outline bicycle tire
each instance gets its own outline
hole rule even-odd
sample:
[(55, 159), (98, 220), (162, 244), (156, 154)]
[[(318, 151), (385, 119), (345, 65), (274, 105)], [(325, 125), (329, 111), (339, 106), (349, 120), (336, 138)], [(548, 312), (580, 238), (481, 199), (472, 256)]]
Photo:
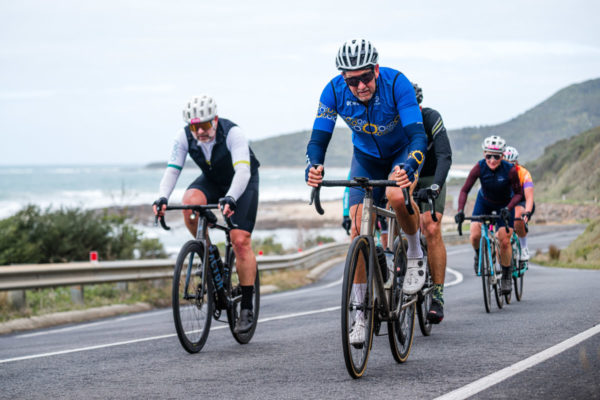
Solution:
[[(213, 284), (210, 269), (205, 267), (203, 260), (204, 250), (203, 244), (192, 240), (184, 244), (178, 256), (174, 271), (172, 291), (172, 305), (174, 322), (178, 338), (184, 349), (190, 353), (196, 353), (200, 351), (206, 342), (210, 329), (214, 307)], [(193, 271), (189, 276), (187, 296), (185, 286), (188, 277), (188, 270)], [(193, 297), (189, 299), (190, 287), (194, 289)], [(199, 290), (203, 294), (199, 297)], [(201, 279), (204, 274), (204, 281)]]
[[(511, 261), (511, 265), (513, 273), (511, 277), (515, 283), (515, 291), (516, 289), (516, 280), (514, 280), (514, 271), (518, 271), (519, 267), (520, 251), (520, 247), (516, 238), (516, 233), (514, 232), (510, 239), (512, 252)], [(510, 304), (512, 298), (512, 294), (505, 294), (504, 297), (506, 304)]]
[(492, 258), (492, 268), (494, 268), (494, 277), (495, 283), (493, 283), (493, 286), (496, 303), (499, 309), (502, 309), (504, 304), (504, 296), (502, 293), (501, 285), (502, 269), (500, 262), (500, 248), (499, 243), (497, 237), (493, 238), (492, 246), (494, 246), (493, 254), (497, 256)]
[(524, 273), (525, 272), (520, 269), (521, 268), (520, 263), (518, 264), (519, 272), (516, 274), (519, 276), (515, 277), (513, 274), (513, 279), (515, 295), (517, 301), (521, 301), (523, 293), (524, 277)]
[[(343, 281), (341, 308), (341, 328), (343, 353), (346, 367), (350, 376), (355, 379), (360, 378), (365, 372), (372, 344), (374, 321), (373, 307), (374, 297), (373, 276), (368, 267), (372, 251), (369, 240), (364, 236), (359, 236), (354, 239), (350, 246), (346, 260)], [(358, 308), (363, 312), (365, 323), (365, 341), (362, 346), (350, 344), (350, 335)], [(353, 299), (353, 285), (356, 275), (358, 266), (361, 259), (363, 264), (367, 270), (366, 290), (362, 299)]]
[[(433, 324), (426, 318), (430, 309), (433, 297), (433, 291), (432, 293), (433, 284), (431, 274), (429, 268), (429, 262), (427, 261), (425, 284), (418, 295), (419, 297), (417, 304), (417, 314), (420, 330), (423, 336), (430, 336)], [(422, 244), (421, 246), (425, 257), (427, 257), (427, 247)], [(431, 289), (424, 296), (423, 292), (427, 289)]]
[(481, 274), (483, 290), (484, 300), (485, 309), (487, 313), (491, 313), (491, 300), (492, 280), (490, 264), (490, 257), (488, 253), (489, 252), (486, 241), (482, 238), (480, 241), (480, 255), (482, 262)]
[[(414, 303), (401, 311), (397, 319), (392, 321), (388, 321), (388, 337), (392, 354), (396, 362), (402, 363), (407, 360), (411, 350), (414, 336), (414, 331), (416, 308), (416, 304)], [(403, 278), (406, 272), (407, 265), (405, 253), (399, 246), (399, 240), (395, 240), (394, 249), (395, 278), (390, 297), (390, 306), (393, 310), (400, 304), (405, 301), (406, 295), (404, 295), (402, 290)], [(406, 249), (406, 243), (403, 241), (404, 248)]]
[(237, 342), (241, 344), (247, 344), (252, 338), (256, 329), (260, 310), (260, 276), (257, 268), (253, 294), (253, 310), (254, 320), (251, 328), (248, 332), (242, 333), (237, 333), (234, 331), (235, 325), (239, 317), (241, 309), (241, 287), (239, 284), (239, 279), (235, 267), (235, 255), (231, 249), (230, 261), (231, 260), (230, 272), (226, 284), (228, 288), (232, 288), (228, 292), (231, 293), (231, 301), (227, 309), (227, 316), (228, 322), (232, 335)]

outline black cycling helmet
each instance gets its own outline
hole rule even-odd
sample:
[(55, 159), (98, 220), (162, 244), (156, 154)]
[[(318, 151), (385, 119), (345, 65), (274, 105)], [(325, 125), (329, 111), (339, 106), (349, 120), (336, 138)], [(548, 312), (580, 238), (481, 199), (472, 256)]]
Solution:
[(421, 104), (423, 100), (423, 94), (422, 90), (416, 83), (412, 83), (415, 93), (418, 104)]

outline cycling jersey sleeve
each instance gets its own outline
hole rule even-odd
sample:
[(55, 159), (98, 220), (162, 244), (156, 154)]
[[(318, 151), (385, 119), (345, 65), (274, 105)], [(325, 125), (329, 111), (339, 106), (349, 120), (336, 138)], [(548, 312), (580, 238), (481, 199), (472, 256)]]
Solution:
[(185, 163), (188, 151), (188, 144), (184, 129), (181, 130), (174, 142), (171, 152), (167, 167), (164, 173), (159, 186), (159, 197), (169, 198), (176, 184), (181, 171)]
[(469, 174), (464, 184), (461, 189), (459, 196), (458, 205), (458, 211), (463, 211), (468, 197), (469, 192), (480, 175), (480, 168), (478, 162), (472, 169)]
[(394, 97), (396, 100), (396, 106), (405, 132), (409, 140), (408, 151), (409, 156), (406, 163), (412, 167), (414, 171), (417, 171), (419, 166), (424, 160), (424, 155), (427, 149), (427, 137), (424, 128), (421, 111), (418, 105), (413, 87), (407, 78), (401, 73), (397, 78), (394, 87)]
[(523, 198), (523, 194), (522, 185), (521, 185), (516, 166), (513, 166), (509, 172), (509, 179), (513, 193), (513, 195), (507, 207), (511, 211), (517, 204), (521, 202)]
[(234, 175), (230, 186), (226, 196), (230, 196), (237, 200), (241, 197), (246, 188), (251, 176), (250, 165), (250, 155), (248, 142), (242, 130), (237, 126), (232, 127), (227, 135), (226, 144), (231, 155), (234, 171)]
[(433, 143), (436, 160), (436, 168), (434, 178), (434, 183), (442, 187), (446, 181), (448, 173), (452, 163), (452, 152), (447, 132), (440, 114), (433, 109), (432, 116), (435, 122), (434, 123), (431, 132), (433, 139)]
[(335, 96), (331, 82), (329, 82), (322, 92), (316, 117), (313, 126), (311, 137), (307, 146), (306, 157), (307, 155), (307, 164), (306, 179), (310, 166), (324, 163), (325, 154), (334, 129), (337, 117), (337, 110), (335, 102)]

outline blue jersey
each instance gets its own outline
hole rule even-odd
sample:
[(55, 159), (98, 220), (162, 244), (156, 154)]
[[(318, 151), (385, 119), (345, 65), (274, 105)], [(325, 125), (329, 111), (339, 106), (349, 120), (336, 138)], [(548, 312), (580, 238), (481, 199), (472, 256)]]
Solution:
[(340, 74), (329, 82), (322, 92), (310, 142), (307, 149), (307, 156), (310, 164), (320, 164), (324, 162), (325, 151), (334, 128), (338, 115), (344, 120), (352, 131), (352, 140), (355, 150), (372, 157), (380, 159), (391, 158), (408, 147), (409, 160), (417, 162), (409, 162), (415, 171), (423, 160), (427, 145), (427, 137), (424, 130), (422, 117), (412, 85), (402, 73), (390, 68), (380, 67), (376, 91), (366, 106), (354, 96)]

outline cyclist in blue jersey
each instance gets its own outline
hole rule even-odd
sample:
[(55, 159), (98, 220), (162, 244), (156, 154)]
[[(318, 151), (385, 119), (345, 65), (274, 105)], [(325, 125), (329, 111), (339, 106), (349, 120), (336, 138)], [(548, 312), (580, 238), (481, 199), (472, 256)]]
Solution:
[[(402, 188), (413, 190), (427, 146), (427, 137), (424, 130), (422, 116), (411, 84), (404, 74), (394, 69), (379, 66), (377, 49), (368, 41), (363, 39), (352, 39), (343, 44), (337, 53), (336, 66), (342, 73), (333, 78), (325, 87), (321, 95), (319, 105), (307, 151), (306, 181), (309, 186), (317, 187), (323, 178), (325, 155), (338, 115), (345, 121), (352, 131), (353, 153), (350, 172), (351, 177), (367, 177), (371, 179), (396, 179), (398, 187), (387, 187), (385, 194), (408, 240), (408, 266), (403, 288), (406, 293), (416, 293), (423, 285), (425, 276), (423, 255), (420, 245), (419, 214), (414, 203), (415, 215), (410, 215), (405, 207)], [(363, 194), (360, 189), (351, 188), (349, 200), (353, 239), (359, 233)], [(364, 342), (364, 329), (360, 329), (364, 321), (362, 314), (358, 312), (356, 321), (357, 329), (353, 329), (350, 336), (351, 343), (357, 345)], [(353, 291), (358, 298), (362, 298), (366, 285), (364, 280), (354, 282)], [(385, 193), (381, 188), (374, 188), (374, 201), (377, 205)]]
[[(506, 144), (504, 139), (498, 136), (490, 136), (484, 140), (482, 147), (484, 151), (484, 159), (480, 160), (471, 170), (460, 192), (458, 203), (458, 212), (455, 216), (455, 221), (460, 224), (464, 221), (464, 209), (469, 191), (479, 178), (481, 186), (473, 211), (473, 216), (482, 215), (488, 215), (495, 211), (503, 218), (498, 221), (499, 228), (506, 226), (504, 220), (508, 219), (509, 231), (498, 229), (497, 234), (500, 245), (500, 262), (502, 269), (502, 276), (501, 285), (503, 294), (510, 294), (512, 289), (512, 248), (510, 242), (514, 219), (515, 206), (520, 203), (523, 197), (521, 185), (516, 167), (503, 159), (503, 153)], [(472, 221), (470, 228), (470, 239), (475, 252), (475, 269), (477, 269), (479, 254), (479, 245), (481, 234), (481, 223)]]

